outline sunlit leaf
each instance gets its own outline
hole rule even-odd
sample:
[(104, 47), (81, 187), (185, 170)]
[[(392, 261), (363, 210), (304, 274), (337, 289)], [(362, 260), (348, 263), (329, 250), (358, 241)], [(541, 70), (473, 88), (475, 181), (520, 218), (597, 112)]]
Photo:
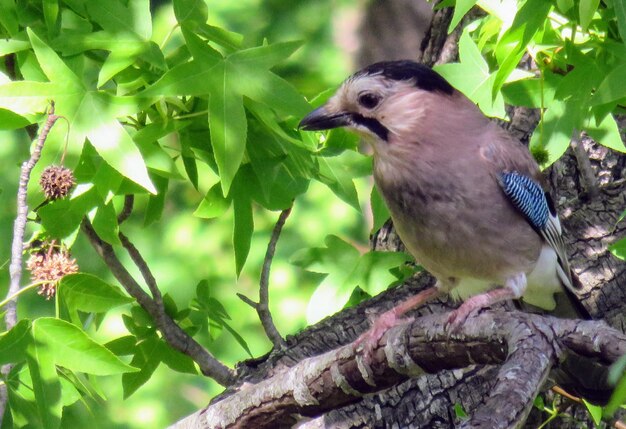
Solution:
[[(61, 386), (56, 371), (53, 346), (40, 339), (37, 334), (36, 323), (44, 319), (38, 319), (33, 325), (33, 333), (34, 341), (31, 342), (28, 348), (28, 366), (32, 382), (32, 386), (35, 398), (35, 402), (37, 407), (37, 416), (41, 422), (42, 427), (53, 429), (59, 427), (61, 419), (62, 411)], [(28, 421), (32, 421), (32, 415)]]
[(592, 104), (597, 105), (613, 102), (622, 98), (626, 97), (626, 85), (623, 84), (626, 80), (626, 64), (620, 64), (614, 68), (611, 72), (608, 73), (598, 88), (592, 100)]
[(579, 7), (579, 13), (580, 23), (583, 31), (587, 31), (587, 30), (600, 3), (600, 0), (580, 0)]
[(610, 114), (605, 116), (601, 123), (595, 126), (589, 126), (585, 127), (585, 131), (597, 142), (604, 146), (620, 152), (626, 152), (626, 148), (622, 140), (620, 131), (613, 115)]
[(452, 19), (448, 28), (448, 35), (454, 30), (461, 20), (469, 11), (476, 3), (477, 0), (457, 0), (455, 5)]
[(84, 273), (78, 273), (65, 276), (61, 281), (59, 287), (59, 292), (66, 304), (70, 310), (79, 310), (85, 312), (105, 312), (115, 307), (135, 301), (124, 294), (116, 287), (105, 282), (99, 278), (93, 275)]
[(612, 254), (621, 259), (626, 261), (626, 237), (625, 237), (610, 245), (609, 248)]
[(35, 343), (46, 346), (55, 363), (73, 370), (96, 375), (109, 375), (137, 371), (137, 369), (124, 363), (106, 348), (92, 340), (79, 328), (69, 323), (59, 319), (43, 317), (34, 321), (32, 330)]
[(30, 330), (31, 326), (31, 322), (26, 319), (22, 319), (10, 330), (0, 335), (0, 364), (15, 363), (23, 360), (26, 355), (26, 350), (31, 340)]

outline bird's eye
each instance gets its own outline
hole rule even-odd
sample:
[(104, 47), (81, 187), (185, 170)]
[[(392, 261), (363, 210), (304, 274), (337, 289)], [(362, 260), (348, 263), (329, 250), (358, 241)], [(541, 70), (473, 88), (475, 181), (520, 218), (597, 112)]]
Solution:
[(358, 103), (362, 106), (368, 109), (371, 109), (375, 107), (379, 104), (381, 98), (377, 95), (372, 93), (366, 92), (361, 94), (358, 97)]

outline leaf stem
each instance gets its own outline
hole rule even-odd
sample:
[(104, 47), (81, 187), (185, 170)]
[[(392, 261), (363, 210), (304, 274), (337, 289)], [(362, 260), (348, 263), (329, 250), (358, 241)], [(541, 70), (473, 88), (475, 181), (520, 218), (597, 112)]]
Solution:
[(4, 307), (7, 304), (11, 301), (15, 299), (20, 295), (29, 290), (42, 285), (43, 284), (48, 282), (44, 281), (39, 281), (41, 282), (36, 282), (23, 287), (16, 292), (11, 295), (7, 297), (2, 301), (0, 301), (0, 308)]

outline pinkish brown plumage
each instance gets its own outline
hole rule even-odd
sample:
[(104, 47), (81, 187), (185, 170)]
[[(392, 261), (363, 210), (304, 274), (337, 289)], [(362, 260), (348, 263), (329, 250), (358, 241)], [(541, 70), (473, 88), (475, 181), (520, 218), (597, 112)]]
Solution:
[(360, 134), (374, 149), (374, 179), (388, 206), (400, 238), (417, 261), (437, 278), (437, 289), (466, 301), (450, 319), (461, 323), (472, 310), (504, 299), (521, 298), (531, 304), (551, 311), (555, 306), (554, 293), (572, 285), (570, 271), (560, 237), (560, 225), (549, 199), (541, 190), (539, 168), (526, 147), (484, 116), (477, 106), (427, 67), (408, 61), (376, 63), (350, 77), (327, 103), (304, 118), (300, 125), (305, 129), (318, 130), (344, 126)]

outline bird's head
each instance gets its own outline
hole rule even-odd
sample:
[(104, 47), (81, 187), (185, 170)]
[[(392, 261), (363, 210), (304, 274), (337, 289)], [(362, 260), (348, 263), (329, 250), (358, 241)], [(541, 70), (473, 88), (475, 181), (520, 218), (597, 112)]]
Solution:
[(405, 140), (404, 134), (415, 134), (420, 123), (427, 123), (426, 116), (432, 114), (436, 105), (450, 98), (457, 92), (444, 78), (426, 66), (412, 61), (402, 60), (375, 63), (359, 71), (348, 78), (326, 104), (312, 111), (300, 122), (299, 127), (304, 130), (325, 130), (340, 127), (345, 127), (361, 135), (376, 147), (393, 139)]

